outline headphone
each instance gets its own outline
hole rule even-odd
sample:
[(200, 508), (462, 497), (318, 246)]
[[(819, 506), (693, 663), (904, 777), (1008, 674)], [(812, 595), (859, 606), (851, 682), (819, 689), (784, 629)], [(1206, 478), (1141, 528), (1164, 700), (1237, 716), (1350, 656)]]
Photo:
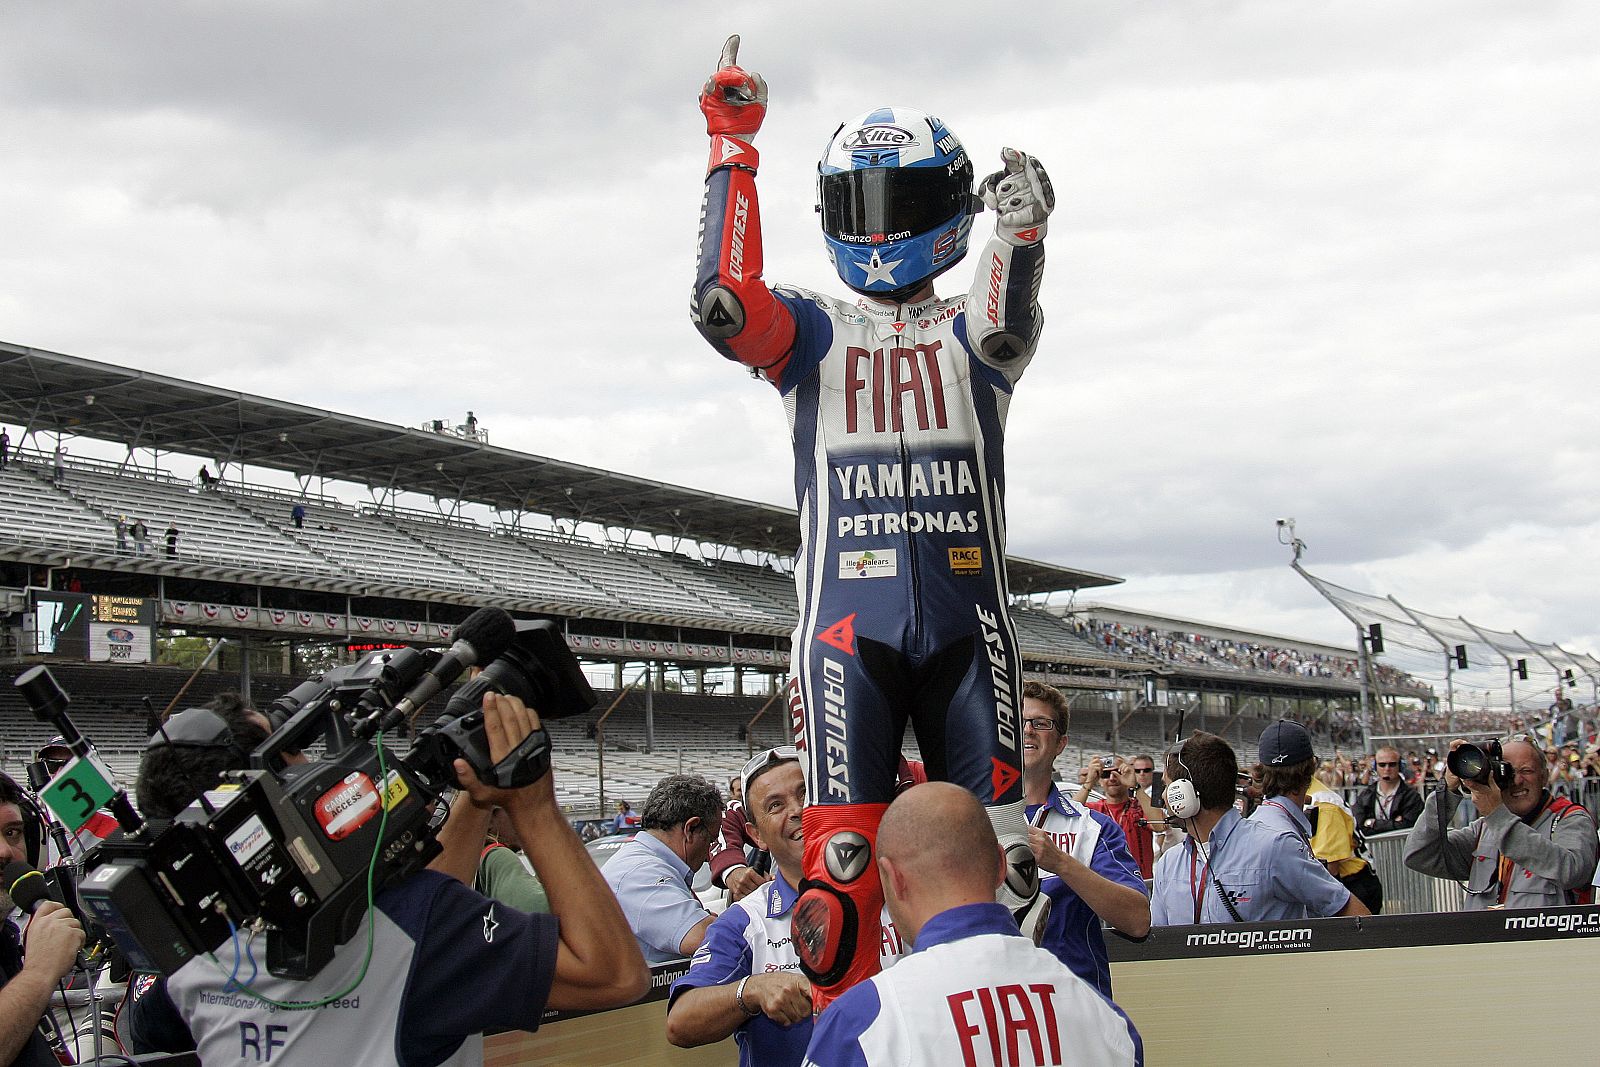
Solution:
[[(1164, 802), (1169, 817), (1183, 821), (1190, 820), (1201, 814), (1202, 806), (1196, 786), (1190, 778), (1178, 778), (1168, 782), (1164, 790)], [(1182, 759), (1181, 753), (1183, 746), (1175, 736), (1174, 743), (1177, 747), (1170, 753), (1186, 774), (1191, 773)], [(1182, 719), (1181, 715), (1177, 731), (1181, 735)]]

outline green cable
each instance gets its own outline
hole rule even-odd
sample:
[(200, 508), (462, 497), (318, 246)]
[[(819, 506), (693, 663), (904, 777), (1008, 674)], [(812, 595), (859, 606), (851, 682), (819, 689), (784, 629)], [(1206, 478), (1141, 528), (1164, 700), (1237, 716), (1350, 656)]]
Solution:
[[(377, 787), (381, 813), (377, 836), (367, 870), (367, 932), (365, 952), (360, 971), (349, 986), (343, 990), (314, 1001), (277, 1001), (259, 992), (247, 984), (234, 983), (235, 987), (261, 1002), (280, 1009), (296, 1011), (316, 1009), (342, 999), (359, 987), (364, 980), (370, 965), (374, 947), (375, 920), (374, 915), (374, 878), (378, 858), (381, 853), (387, 822), (388, 805), (386, 796), (387, 770), (383, 734), (380, 729), (376, 735), (380, 775)], [(213, 953), (207, 952), (206, 956), (221, 973), (225, 970)]]

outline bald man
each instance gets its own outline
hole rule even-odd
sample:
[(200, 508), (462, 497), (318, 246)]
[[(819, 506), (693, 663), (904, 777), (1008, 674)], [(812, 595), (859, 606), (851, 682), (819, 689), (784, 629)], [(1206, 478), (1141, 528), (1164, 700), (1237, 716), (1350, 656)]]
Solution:
[(1126, 1065), (1143, 1063), (1141, 1038), (1121, 1010), (1052, 956), (1021, 935), (1008, 909), (995, 902), (995, 892), (1008, 867), (987, 814), (970, 792), (948, 783), (932, 782), (911, 788), (892, 803), (879, 826), (877, 863), (889, 912), (903, 938), (915, 946), (895, 967), (851, 988), (818, 1017), (805, 1062), (808, 1067), (838, 1064), (943, 1064)]

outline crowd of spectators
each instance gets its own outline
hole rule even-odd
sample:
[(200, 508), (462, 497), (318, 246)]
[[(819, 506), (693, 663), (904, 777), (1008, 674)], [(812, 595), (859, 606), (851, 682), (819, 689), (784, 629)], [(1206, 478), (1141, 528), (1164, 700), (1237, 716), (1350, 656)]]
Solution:
[[(1358, 659), (1197, 633), (1079, 616), (1072, 620), (1077, 635), (1095, 645), (1120, 655), (1141, 654), (1154, 657), (1173, 665), (1219, 670), (1290, 675), (1299, 677), (1354, 680), (1360, 677), (1360, 665)], [(1402, 672), (1384, 664), (1375, 664), (1381, 684), (1394, 688), (1416, 689), (1419, 684)]]

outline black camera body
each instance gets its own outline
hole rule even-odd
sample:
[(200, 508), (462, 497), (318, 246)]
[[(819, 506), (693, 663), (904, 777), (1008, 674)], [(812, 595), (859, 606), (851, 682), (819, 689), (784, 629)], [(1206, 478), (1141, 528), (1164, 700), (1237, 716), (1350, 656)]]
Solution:
[(1499, 741), (1491, 739), (1481, 746), (1470, 742), (1464, 743), (1446, 755), (1446, 763), (1450, 772), (1462, 780), (1488, 784), (1492, 779), (1501, 790), (1508, 788), (1515, 778), (1515, 772), (1509, 763), (1502, 758), (1502, 750)]
[[(437, 650), (382, 651), (295, 688), (270, 709), (275, 732), (249, 756), (251, 768), (231, 772), (169, 823), (142, 823), (123, 799), (118, 815), (124, 830), (91, 850), (79, 891), (85, 906), (110, 932), (134, 968), (171, 974), (191, 959), (256, 930), (266, 930), (266, 969), (280, 977), (302, 980), (316, 974), (360, 927), (372, 895), (424, 868), (439, 852), (432, 809), (445, 791), (456, 786), (453, 759), (466, 759), (481, 780), (510, 789), (530, 784), (549, 772), (549, 735), (541, 728), (502, 761), (491, 764), (481, 708), (482, 693), (489, 690), (516, 695), (543, 717), (558, 718), (592, 709), (596, 699), (565, 641), (549, 622), (518, 622), (508, 648), (500, 652), (432, 725), (419, 732), (411, 754), (396, 758), (373, 739), (398, 727), (405, 717), (397, 708), (444, 658)], [(310, 763), (288, 764), (283, 757), (321, 743), (327, 756)], [(35, 712), (65, 720), (66, 696), (54, 687), (59, 697)]]

